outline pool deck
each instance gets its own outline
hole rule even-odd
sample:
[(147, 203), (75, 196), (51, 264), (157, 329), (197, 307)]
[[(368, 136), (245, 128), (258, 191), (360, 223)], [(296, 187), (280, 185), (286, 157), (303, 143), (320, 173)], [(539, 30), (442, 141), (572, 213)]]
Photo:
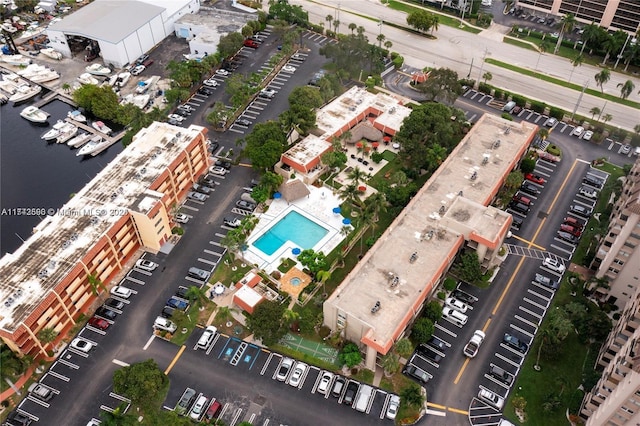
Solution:
[[(247, 241), (249, 247), (243, 254), (246, 263), (254, 264), (269, 273), (275, 270), (283, 258), (296, 259), (291, 250), (296, 247), (300, 247), (291, 241), (286, 242), (270, 256), (253, 246), (254, 242), (266, 232), (278, 221), (291, 211), (294, 210), (328, 230), (328, 233), (311, 249), (328, 254), (343, 241), (344, 235), (340, 232), (344, 226), (342, 222), (343, 218), (340, 214), (333, 213), (333, 209), (342, 203), (337, 194), (334, 194), (330, 188), (319, 188), (308, 186), (310, 194), (307, 196), (289, 203), (282, 198), (271, 200), (268, 211), (259, 215), (259, 221), (253, 232)], [(298, 264), (299, 269), (302, 269), (302, 265)]]

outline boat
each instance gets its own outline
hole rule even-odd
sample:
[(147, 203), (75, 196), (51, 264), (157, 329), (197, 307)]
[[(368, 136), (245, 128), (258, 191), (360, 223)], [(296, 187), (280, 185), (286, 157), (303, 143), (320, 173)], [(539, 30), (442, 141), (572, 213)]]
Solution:
[(105, 139), (98, 135), (94, 135), (89, 142), (80, 149), (76, 155), (78, 156), (89, 155), (94, 156), (98, 154), (103, 151), (116, 142), (114, 139), (110, 140)]
[(0, 105), (6, 104), (8, 100), (8, 97), (5, 95), (1, 93), (0, 94)]
[(56, 79), (60, 77), (60, 74), (54, 70), (48, 68), (37, 64), (30, 64), (25, 68), (16, 72), (20, 75), (36, 83), (41, 83), (51, 81)]
[(12, 81), (6, 80), (6, 78), (2, 80), (0, 80), (0, 89), (6, 93), (10, 95), (14, 94), (17, 89), (18, 85), (17, 85)]
[(56, 143), (65, 143), (77, 134), (79, 128), (72, 123), (66, 122), (64, 126), (60, 129), (60, 133), (56, 139)]
[(61, 120), (58, 120), (53, 126), (50, 130), (43, 134), (41, 137), (43, 140), (50, 141), (55, 139), (60, 135), (61, 131), (61, 130), (65, 124), (65, 122)]
[(123, 72), (118, 74), (116, 79), (114, 85), (121, 88), (125, 86), (131, 77), (131, 73), (124, 71), (126, 72)]
[(141, 109), (144, 109), (148, 104), (150, 100), (150, 94), (138, 95), (129, 94), (124, 96), (120, 103), (121, 105), (132, 104), (136, 106)]
[(40, 93), (42, 89), (42, 87), (36, 84), (32, 86), (27, 84), (24, 84), (17, 87), (16, 91), (9, 99), (9, 101), (14, 102), (19, 102), (30, 99)]
[(90, 84), (97, 85), (99, 84), (98, 80), (89, 73), (83, 73), (76, 79), (82, 84)]
[(86, 121), (86, 117), (78, 110), (68, 111), (67, 117), (78, 122), (85, 123)]
[(63, 56), (62, 53), (50, 47), (40, 49), (40, 53), (52, 59), (59, 60), (61, 60)]
[(93, 75), (106, 76), (110, 74), (111, 73), (111, 69), (98, 63), (96, 63), (86, 67), (85, 70), (89, 73)]
[(104, 122), (100, 121), (95, 121), (92, 123), (92, 127), (98, 131), (107, 135), (111, 134), (112, 129), (109, 128)]
[(47, 121), (49, 114), (42, 110), (34, 106), (28, 106), (20, 112), (20, 116), (24, 118), (29, 121), (37, 123), (44, 123)]
[(2, 54), (0, 57), (0, 61), (10, 65), (21, 66), (26, 66), (32, 63), (31, 59), (24, 56), (20, 54), (10, 55)]
[(67, 145), (74, 148), (78, 148), (80, 147), (90, 140), (94, 135), (91, 133), (82, 133), (77, 135), (71, 139), (67, 142)]

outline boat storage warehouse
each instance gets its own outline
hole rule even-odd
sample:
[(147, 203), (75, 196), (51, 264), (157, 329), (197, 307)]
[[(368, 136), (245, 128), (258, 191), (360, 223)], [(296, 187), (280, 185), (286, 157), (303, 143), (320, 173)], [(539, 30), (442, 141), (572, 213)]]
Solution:
[(77, 36), (96, 41), (105, 64), (120, 68), (133, 62), (137, 58), (152, 48), (174, 31), (174, 22), (184, 14), (198, 13), (200, 6), (200, 0), (151, 0), (147, 1), (123, 0), (96, 0), (58, 22), (52, 23), (46, 31), (50, 41), (50, 46), (61, 52), (66, 57), (73, 57), (68, 38)]

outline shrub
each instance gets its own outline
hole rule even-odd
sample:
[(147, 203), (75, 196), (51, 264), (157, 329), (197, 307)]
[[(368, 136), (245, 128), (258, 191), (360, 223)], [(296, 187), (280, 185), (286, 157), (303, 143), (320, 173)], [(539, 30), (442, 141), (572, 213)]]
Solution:
[(455, 289), (456, 285), (456, 281), (454, 279), (450, 278), (446, 278), (444, 281), (443, 286), (447, 291), (451, 291)]
[(486, 93), (484, 94), (489, 94), (491, 91), (491, 87), (489, 84), (481, 82), (480, 84), (479, 82), (478, 88), (479, 92)]
[(402, 66), (404, 62), (404, 58), (402, 56), (398, 55), (397, 57), (392, 60), (394, 61), (392, 61), (395, 68), (398, 69)]
[(504, 99), (505, 96), (505, 92), (504, 91), (500, 89), (496, 89), (494, 95), (495, 98), (498, 99)]
[(516, 104), (517, 105), (521, 107), (524, 107), (526, 103), (526, 99), (522, 96), (514, 94), (513, 96), (512, 94), (512, 102), (513, 100)]
[(384, 157), (382, 153), (376, 151), (371, 154), (371, 160), (377, 164), (378, 163), (384, 159)]
[(555, 156), (559, 156), (561, 155), (561, 151), (556, 145), (552, 144), (548, 146), (546, 151), (550, 154)]
[(348, 368), (351, 368), (361, 363), (362, 361), (362, 356), (360, 350), (356, 344), (349, 342), (343, 348), (338, 357), (342, 365), (347, 365)]
[(427, 318), (419, 318), (414, 324), (412, 328), (411, 335), (411, 339), (415, 344), (426, 343), (432, 337), (434, 330), (434, 322)]
[(564, 116), (564, 112), (562, 109), (555, 107), (551, 107), (550, 110), (550, 116), (559, 120), (563, 120), (562, 119)]
[(391, 52), (390, 55), (390, 59), (393, 60), (400, 55), (399, 54), (398, 52)]
[(536, 112), (541, 113), (543, 113), (546, 105), (544, 103), (537, 101), (532, 101), (531, 104), (531, 109)]
[(447, 299), (446, 298), (446, 293), (443, 291), (439, 291), (437, 294), (438, 299), (443, 300)]
[(501, 114), (501, 118), (511, 121), (513, 121), (513, 118), (510, 113), (504, 112)]

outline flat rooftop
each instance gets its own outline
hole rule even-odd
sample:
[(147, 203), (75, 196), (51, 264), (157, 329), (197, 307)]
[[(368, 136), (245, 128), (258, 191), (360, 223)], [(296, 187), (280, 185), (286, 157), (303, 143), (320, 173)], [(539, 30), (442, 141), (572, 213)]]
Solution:
[(305, 167), (311, 162), (316, 159), (330, 147), (330, 143), (323, 139), (314, 135), (309, 135), (285, 152), (282, 157)]
[[(364, 257), (349, 274), (327, 302), (370, 326), (368, 338), (382, 346), (391, 341), (401, 332), (406, 320), (418, 310), (421, 293), (430, 289), (446, 269), (465, 239), (469, 240), (499, 242), (511, 220), (510, 214), (493, 207), (485, 207), (493, 198), (518, 159), (527, 148), (533, 134), (537, 133), (537, 126), (526, 123), (515, 123), (486, 113), (476, 124)], [(381, 308), (375, 314), (371, 311), (378, 300)], [(409, 262), (415, 252), (415, 261)]]
[(152, 125), (135, 135), (132, 143), (65, 204), (57, 214), (46, 217), (34, 230), (34, 234), (14, 253), (3, 256), (0, 260), (0, 302), (2, 306), (0, 313), (0, 328), (11, 333), (31, 314), (48, 292), (52, 289), (77, 266), (78, 262), (114, 224), (130, 211), (145, 213), (163, 196), (148, 188), (170, 164), (204, 128), (193, 125), (187, 129), (155, 121)]
[(321, 137), (327, 140), (347, 125), (351, 128), (357, 123), (353, 120), (369, 110), (375, 110), (378, 117), (375, 121), (381, 120), (381, 124), (390, 127), (397, 131), (405, 118), (410, 115), (412, 110), (401, 104), (406, 100), (383, 93), (371, 93), (360, 87), (355, 86), (350, 89), (317, 112), (316, 127), (324, 133)]

